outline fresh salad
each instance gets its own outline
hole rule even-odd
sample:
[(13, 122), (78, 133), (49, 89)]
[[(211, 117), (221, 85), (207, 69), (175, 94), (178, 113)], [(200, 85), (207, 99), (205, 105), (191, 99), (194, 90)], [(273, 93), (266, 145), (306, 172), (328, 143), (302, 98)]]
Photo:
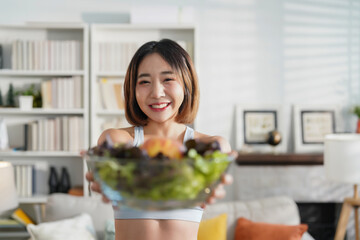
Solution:
[(90, 160), (95, 162), (93, 171), (97, 180), (101, 181), (114, 190), (119, 191), (123, 197), (130, 196), (142, 199), (157, 201), (178, 200), (189, 200), (196, 199), (200, 194), (209, 193), (212, 187), (216, 185), (221, 176), (227, 169), (231, 160), (231, 156), (220, 151), (220, 146), (218, 142), (205, 143), (198, 140), (189, 140), (183, 145), (169, 139), (155, 138), (151, 138), (139, 147), (134, 147), (128, 144), (111, 144), (106, 140), (102, 145), (90, 149), (88, 153)]

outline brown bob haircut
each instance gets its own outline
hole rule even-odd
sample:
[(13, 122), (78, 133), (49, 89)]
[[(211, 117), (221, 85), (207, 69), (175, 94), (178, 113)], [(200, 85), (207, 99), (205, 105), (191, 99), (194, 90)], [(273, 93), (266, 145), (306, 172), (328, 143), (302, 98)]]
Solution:
[(175, 71), (176, 75), (183, 80), (184, 92), (184, 99), (179, 109), (179, 111), (175, 119), (179, 123), (189, 124), (193, 122), (197, 114), (199, 102), (199, 94), (198, 79), (191, 59), (187, 52), (177, 43), (168, 39), (163, 39), (159, 41), (150, 41), (141, 46), (134, 55), (130, 63), (125, 77), (124, 86), (125, 108), (125, 115), (129, 123), (135, 126), (144, 126), (148, 123), (148, 118), (140, 108), (136, 99), (136, 89), (138, 70), (141, 61), (147, 56), (154, 53), (159, 54), (171, 67)]

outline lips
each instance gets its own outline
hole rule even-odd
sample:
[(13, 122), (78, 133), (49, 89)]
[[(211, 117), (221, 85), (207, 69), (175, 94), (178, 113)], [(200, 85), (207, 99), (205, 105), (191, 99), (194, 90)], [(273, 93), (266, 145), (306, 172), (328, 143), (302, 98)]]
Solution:
[(172, 102), (167, 102), (169, 103), (157, 103), (149, 105), (150, 108), (155, 111), (161, 111), (166, 109), (171, 103)]

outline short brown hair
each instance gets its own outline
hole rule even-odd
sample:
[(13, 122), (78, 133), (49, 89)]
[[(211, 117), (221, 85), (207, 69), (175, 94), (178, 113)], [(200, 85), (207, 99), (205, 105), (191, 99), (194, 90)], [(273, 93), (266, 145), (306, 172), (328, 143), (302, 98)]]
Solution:
[(180, 123), (189, 124), (193, 122), (197, 114), (199, 103), (199, 91), (198, 80), (196, 72), (191, 59), (187, 52), (178, 44), (174, 41), (167, 39), (163, 39), (161, 40), (148, 42), (142, 45), (133, 56), (126, 73), (124, 84), (125, 110), (125, 115), (128, 122), (135, 126), (143, 126), (147, 124), (148, 118), (138, 105), (136, 98), (136, 89), (138, 70), (140, 64), (144, 57), (153, 53), (157, 53), (167, 62), (183, 81), (184, 91), (184, 99), (179, 109), (179, 111), (176, 117), (176, 121)]

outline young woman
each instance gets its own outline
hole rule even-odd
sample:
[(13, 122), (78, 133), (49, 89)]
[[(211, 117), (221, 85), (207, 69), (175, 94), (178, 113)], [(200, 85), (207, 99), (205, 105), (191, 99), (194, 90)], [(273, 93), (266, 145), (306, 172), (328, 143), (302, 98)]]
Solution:
[[(210, 142), (216, 140), (220, 143), (221, 150), (225, 152), (231, 152), (230, 144), (223, 138), (216, 136), (210, 136), (200, 133), (185, 125), (193, 122), (197, 113), (199, 101), (199, 93), (197, 76), (192, 62), (187, 52), (172, 40), (164, 39), (158, 42), (149, 42), (140, 47), (131, 61), (124, 81), (125, 110), (127, 121), (135, 127), (105, 130), (101, 135), (98, 141), (98, 145), (102, 144), (108, 134), (114, 142), (132, 142), (134, 146), (139, 146), (146, 140), (154, 136), (175, 139), (180, 142), (184, 142), (192, 138)], [(166, 211), (137, 211), (120, 207), (115, 210), (115, 218), (116, 240), (132, 240), (136, 239), (143, 240), (196, 240), (199, 225), (202, 215), (203, 209), (199, 207), (188, 209), (182, 209)], [(225, 192), (221, 183), (213, 192), (212, 196), (208, 199), (208, 203), (214, 203), (215, 199), (225, 197)], [(224, 185), (232, 182), (231, 176), (227, 175), (223, 179)], [(92, 185), (93, 190), (101, 192), (99, 185), (95, 181)], [(92, 175), (87, 173), (88, 180), (93, 181)]]

